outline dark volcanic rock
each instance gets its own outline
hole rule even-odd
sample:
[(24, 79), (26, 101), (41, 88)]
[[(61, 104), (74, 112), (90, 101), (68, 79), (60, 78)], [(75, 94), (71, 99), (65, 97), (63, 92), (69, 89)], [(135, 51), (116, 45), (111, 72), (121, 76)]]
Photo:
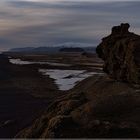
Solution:
[(3, 80), (9, 78), (10, 74), (9, 73), (9, 67), (8, 67), (10, 63), (9, 64), (9, 60), (7, 56), (3, 54), (0, 54), (0, 80)]
[(72, 93), (66, 95), (58, 99), (52, 103), (49, 107), (46, 112), (41, 115), (32, 125), (18, 133), (16, 137), (19, 138), (133, 138), (140, 137), (140, 119), (139, 121), (140, 113), (140, 97), (132, 87), (130, 87), (125, 83), (117, 82), (107, 78), (103, 77), (97, 81), (98, 76), (90, 79), (83, 83), (79, 85), (80, 90), (84, 91), (84, 92), (88, 91), (88, 94), (78, 93), (78, 89)]
[(140, 36), (130, 32), (128, 30), (130, 26), (127, 22), (126, 24), (121, 24), (120, 26), (116, 26), (112, 28), (112, 32), (111, 35), (107, 36), (108, 37), (103, 38), (101, 44), (98, 45), (96, 50), (100, 58), (102, 58), (104, 61), (104, 71), (110, 75), (112, 77), (118, 80), (125, 81), (132, 83), (140, 83), (140, 70), (139, 72), (140, 64)]
[(120, 34), (126, 34), (130, 32), (128, 30), (130, 26), (128, 23), (124, 24), (123, 23), (119, 26), (114, 26), (112, 29), (112, 33), (113, 35)]
[[(74, 87), (74, 88), (64, 95), (54, 100), (53, 102), (41, 116), (30, 126), (19, 132), (16, 136), (16, 138), (140, 138), (140, 88), (133, 86), (127, 82), (139, 83), (139, 65), (140, 61), (139, 56), (140, 51), (139, 47), (140, 41), (139, 42), (140, 36), (134, 34), (129, 32), (129, 24), (122, 24), (119, 26), (113, 27), (111, 35), (103, 39), (103, 41), (97, 48), (97, 52), (100, 57), (105, 61), (104, 71), (114, 78), (108, 78), (108, 75), (95, 75), (84, 80)], [(115, 79), (120, 80), (120, 81), (113, 80)], [(128, 81), (126, 82), (119, 82), (121, 81)]]
[[(41, 116), (30, 126), (26, 128), (17, 134), (16, 138), (133, 138), (140, 137), (140, 104), (139, 105), (140, 99), (140, 94), (136, 92), (133, 88), (128, 86), (128, 84), (114, 81), (111, 79), (103, 76), (103, 77), (94, 76), (80, 84), (78, 86), (73, 92), (62, 96), (55, 100)], [(78, 91), (82, 91), (85, 93), (78, 93)]]

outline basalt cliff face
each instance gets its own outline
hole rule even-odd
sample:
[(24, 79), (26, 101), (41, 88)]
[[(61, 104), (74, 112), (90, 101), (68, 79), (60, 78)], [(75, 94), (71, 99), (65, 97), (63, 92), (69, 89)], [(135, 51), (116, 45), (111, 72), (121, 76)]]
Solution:
[(112, 28), (112, 34), (102, 39), (102, 41), (99, 45), (96, 50), (98, 54), (98, 56), (104, 60), (104, 71), (117, 80), (124, 81), (126, 81), (130, 83), (140, 83), (140, 36), (130, 32), (128, 30), (130, 26), (127, 22), (126, 24), (121, 24), (120, 26), (116, 26)]
[[(54, 101), (48, 108), (32, 125), (18, 133), (16, 137), (19, 138), (140, 138), (140, 91), (139, 87), (133, 86), (129, 83), (139, 83), (139, 73), (138, 69), (139, 59), (139, 49), (140, 37), (128, 31), (129, 24), (122, 24), (119, 26), (113, 27), (111, 35), (103, 39), (102, 43), (97, 47), (97, 52), (99, 56), (105, 61), (104, 71), (108, 73), (112, 78), (105, 74), (99, 75), (95, 75), (84, 80), (67, 93)], [(121, 82), (126, 81), (128, 82)]]

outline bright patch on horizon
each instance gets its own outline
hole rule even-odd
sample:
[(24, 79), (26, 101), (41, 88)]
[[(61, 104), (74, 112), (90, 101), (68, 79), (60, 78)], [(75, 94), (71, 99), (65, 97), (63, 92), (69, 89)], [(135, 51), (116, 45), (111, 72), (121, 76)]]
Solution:
[[(72, 1), (70, 2), (74, 1), (79, 2), (77, 1), (81, 2), (79, 1), (86, 2), (90, 2), (88, 1), (93, 2), (117, 2), (117, 1), (121, 2), (122, 1), (122, 2), (127, 1), (140, 1), (140, 0), (67, 0), (68, 1)], [(66, 3), (66, 0), (22, 0), (23, 1), (36, 2), (60, 2), (65, 1)]]

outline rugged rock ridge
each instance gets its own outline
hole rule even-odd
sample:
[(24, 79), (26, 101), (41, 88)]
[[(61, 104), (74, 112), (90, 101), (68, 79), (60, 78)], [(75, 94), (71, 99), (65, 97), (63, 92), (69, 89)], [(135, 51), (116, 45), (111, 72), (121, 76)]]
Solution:
[[(126, 81), (135, 83), (139, 83), (139, 73), (138, 69), (139, 59), (139, 52), (140, 36), (133, 34), (128, 31), (129, 24), (122, 24), (119, 26), (113, 27), (111, 35), (103, 39), (103, 41), (97, 48), (97, 52), (99, 56), (105, 61), (104, 71), (108, 73), (112, 78), (108, 78), (108, 75), (100, 75), (94, 76), (84, 80), (80, 83), (73, 89), (64, 95), (55, 100), (41, 116), (30, 126), (26, 128), (17, 134), (15, 138), (140, 138), (140, 90), (136, 88), (125, 82), (119, 82), (122, 81)], [(121, 81), (117, 81), (113, 79), (114, 78), (119, 80)]]
[(121, 81), (126, 81), (132, 83), (140, 83), (140, 56), (139, 58), (140, 52), (140, 36), (130, 32), (129, 33), (129, 29), (130, 25), (127, 23), (123, 24), (119, 25), (121, 26), (116, 26), (112, 28), (112, 34), (102, 39), (102, 41), (97, 47), (96, 51), (98, 54), (98, 56), (104, 60), (104, 71), (114, 78)]
[(140, 137), (140, 103), (139, 105), (140, 99), (140, 92), (136, 92), (132, 87), (130, 87), (125, 83), (121, 82), (117, 82), (105, 76), (93, 76), (85, 80), (76, 87), (69, 93), (65, 95), (60, 97), (52, 103), (44, 113), (37, 119), (35, 121), (32, 125), (26, 128), (17, 134), (15, 138), (136, 138)]

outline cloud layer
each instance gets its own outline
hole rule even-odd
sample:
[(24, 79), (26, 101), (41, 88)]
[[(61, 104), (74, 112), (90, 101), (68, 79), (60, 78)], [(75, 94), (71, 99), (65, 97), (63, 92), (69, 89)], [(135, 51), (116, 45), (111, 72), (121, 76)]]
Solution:
[(110, 1), (105, 2), (104, 0), (96, 2), (96, 0), (60, 0), (62, 1), (56, 0), (24, 0), (1, 0), (0, 3), (0, 50), (4, 50), (15, 47), (34, 47), (55, 44), (59, 44), (67, 42), (86, 43), (96, 45), (100, 42), (101, 38), (110, 33), (111, 26), (117, 25), (123, 22), (129, 22), (132, 26), (132, 31), (140, 34), (140, 2), (138, 1), (125, 2), (125, 1), (118, 2)]

